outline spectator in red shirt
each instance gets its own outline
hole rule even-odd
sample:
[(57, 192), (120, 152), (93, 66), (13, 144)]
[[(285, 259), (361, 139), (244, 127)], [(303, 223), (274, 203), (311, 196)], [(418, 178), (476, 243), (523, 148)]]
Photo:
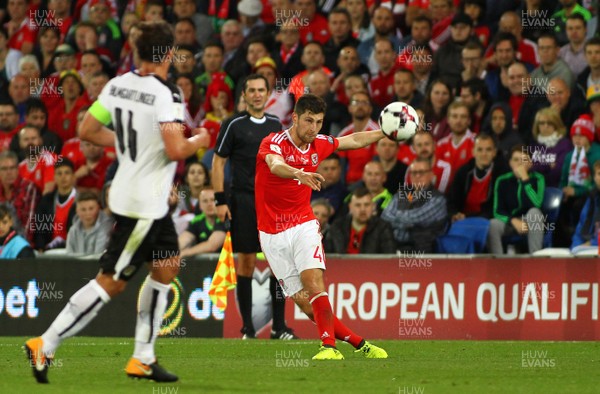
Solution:
[(374, 48), (376, 62), (377, 62), (379, 70), (376, 76), (373, 77), (369, 85), (372, 99), (374, 103), (383, 108), (394, 100), (394, 77), (396, 54), (393, 44), (389, 39), (383, 39), (377, 41)]
[[(337, 72), (331, 86), (331, 91), (336, 93), (336, 99), (345, 105), (349, 105), (349, 96), (346, 95), (344, 82), (347, 77), (353, 75), (357, 75), (362, 78), (363, 82), (370, 78), (370, 73), (367, 67), (360, 63), (358, 53), (355, 47), (347, 46), (340, 49), (337, 59)], [(366, 84), (365, 87), (359, 90), (366, 90)]]
[(460, 167), (465, 164), (472, 158), (475, 134), (470, 131), (469, 128), (471, 121), (469, 107), (463, 101), (456, 101), (451, 104), (448, 109), (448, 122), (451, 132), (451, 134), (437, 142), (436, 155), (451, 165), (451, 171), (450, 184), (454, 176)]
[(8, 150), (12, 139), (17, 134), (19, 130), (18, 125), (18, 115), (16, 107), (12, 102), (8, 102), (4, 103), (0, 103), (0, 152), (3, 151)]
[(60, 43), (64, 42), (66, 36), (73, 23), (73, 19), (71, 15), (71, 0), (48, 0), (47, 7), (49, 12), (46, 21), (52, 28), (60, 34)]
[(98, 195), (103, 186), (107, 169), (113, 161), (113, 160), (105, 156), (103, 147), (92, 144), (86, 141), (81, 141), (80, 148), (85, 158), (85, 162), (75, 170), (76, 185), (78, 192), (92, 191)]
[(80, 103), (78, 105), (77, 101), (84, 91), (79, 75), (75, 70), (63, 72), (60, 77), (59, 84), (59, 88), (61, 88), (62, 96), (51, 109), (49, 107), (49, 119), (48, 124), (50, 129), (55, 131), (63, 141), (73, 138), (76, 134), (77, 116), (79, 109), (84, 104)]
[(43, 196), (36, 210), (33, 223), (34, 233), (34, 245), (35, 249), (41, 252), (46, 250), (65, 247), (68, 231), (76, 212), (75, 209), (76, 205), (75, 203), (76, 195), (74, 169), (73, 164), (67, 158), (61, 158), (61, 160), (56, 162), (54, 166), (54, 181), (56, 185), (56, 191)]
[[(433, 183), (436, 189), (443, 193), (445, 193), (448, 188), (451, 174), (451, 167), (449, 163), (440, 159), (436, 152), (435, 142), (430, 132), (418, 132), (413, 138), (413, 149), (416, 155), (410, 164), (411, 164), (418, 159), (427, 159), (431, 164), (431, 168), (433, 172)], [(412, 185), (411, 173), (407, 169), (405, 176), (404, 185)]]
[[(342, 130), (338, 137), (342, 137), (353, 133), (379, 129), (378, 124), (371, 119), (372, 106), (369, 95), (365, 92), (359, 92), (352, 95), (350, 103), (349, 111), (352, 118), (352, 123)], [(375, 143), (363, 148), (349, 151), (342, 151), (338, 152), (339, 156), (347, 160), (346, 183), (349, 186), (361, 180), (364, 166), (374, 158), (375, 154)]]
[(305, 45), (310, 42), (315, 41), (321, 44), (325, 44), (330, 37), (327, 19), (322, 15), (317, 12), (317, 7), (316, 0), (295, 0), (295, 4), (299, 13), (296, 19), (300, 29), (300, 35), (302, 43)]
[(301, 57), (303, 52), (303, 46), (300, 40), (300, 27), (294, 24), (293, 21), (282, 21), (279, 33), (277, 37), (280, 44), (276, 45), (275, 49), (270, 56), (275, 60), (278, 71), (283, 80), (282, 85), (287, 88), (294, 76), (305, 69), (301, 61)]
[(461, 3), (461, 11), (468, 15), (473, 21), (473, 34), (484, 47), (487, 47), (489, 42), (491, 33), (489, 27), (484, 23), (486, 12), (486, 4), (485, 0), (463, 0)]
[(11, 19), (4, 25), (9, 35), (8, 46), (25, 54), (30, 54), (33, 50), (37, 32), (30, 22), (28, 11), (29, 9), (27, 0), (10, 0), (8, 3), (8, 13)]
[(94, 50), (106, 61), (112, 65), (116, 58), (110, 50), (100, 44), (99, 41), (100, 37), (95, 25), (88, 21), (79, 22), (74, 28), (73, 32), (67, 40), (70, 44), (74, 42), (77, 53), (77, 67), (80, 67), (80, 61), (83, 53), (88, 50)]
[(42, 145), (43, 141), (40, 135), (39, 129), (33, 126), (26, 126), (19, 131), (19, 147), (25, 159), (19, 163), (19, 177), (29, 180), (35, 184), (39, 192), (43, 195), (53, 192), (55, 187), (54, 178), (54, 165), (56, 158), (53, 154), (45, 150)]
[(30, 223), (33, 217), (40, 195), (35, 185), (31, 182), (23, 178), (19, 177), (18, 164), (18, 157), (13, 151), (5, 151), (0, 154), (0, 202), (9, 204), (15, 209), (18, 220), (25, 231), (25, 238), (31, 242), (33, 234), (30, 228)]

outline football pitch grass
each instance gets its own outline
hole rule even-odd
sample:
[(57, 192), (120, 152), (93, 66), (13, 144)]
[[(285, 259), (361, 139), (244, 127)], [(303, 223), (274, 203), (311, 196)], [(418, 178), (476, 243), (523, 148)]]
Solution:
[(292, 341), (182, 338), (160, 338), (157, 343), (157, 353), (160, 363), (181, 377), (178, 383), (161, 384), (127, 378), (123, 369), (133, 350), (133, 341), (129, 338), (100, 338), (80, 337), (67, 340), (56, 354), (54, 363), (49, 372), (50, 385), (36, 384), (22, 347), (26, 337), (0, 337), (0, 393), (138, 393), (145, 394), (240, 393), (388, 393), (406, 394), (427, 393), (599, 393), (600, 344), (595, 342), (405, 341), (371, 341), (386, 349), (390, 357), (384, 360), (365, 359), (346, 343), (337, 345), (346, 358), (342, 361), (311, 361), (318, 348), (318, 342), (305, 340)]

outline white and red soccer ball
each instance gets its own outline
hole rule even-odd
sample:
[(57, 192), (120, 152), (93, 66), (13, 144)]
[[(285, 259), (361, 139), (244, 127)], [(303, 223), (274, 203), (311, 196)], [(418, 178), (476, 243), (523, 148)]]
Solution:
[(404, 141), (410, 139), (417, 131), (419, 124), (419, 118), (417, 113), (413, 107), (403, 102), (393, 102), (385, 107), (382, 111), (379, 118), (379, 124), (381, 129), (386, 136), (392, 140), (397, 141)]

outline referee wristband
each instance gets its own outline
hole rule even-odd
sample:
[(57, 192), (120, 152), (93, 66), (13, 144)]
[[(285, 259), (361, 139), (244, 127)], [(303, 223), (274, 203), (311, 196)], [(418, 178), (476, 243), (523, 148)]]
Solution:
[(225, 205), (227, 204), (225, 192), (215, 192), (215, 202), (216, 206), (220, 206)]

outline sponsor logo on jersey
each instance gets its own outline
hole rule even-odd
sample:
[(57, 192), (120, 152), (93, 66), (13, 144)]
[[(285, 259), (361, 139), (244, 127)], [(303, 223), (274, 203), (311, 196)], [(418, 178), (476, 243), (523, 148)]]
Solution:
[(280, 146), (275, 144), (271, 144), (270, 147), (270, 148), (272, 151), (277, 153), (281, 155), (281, 150)]

